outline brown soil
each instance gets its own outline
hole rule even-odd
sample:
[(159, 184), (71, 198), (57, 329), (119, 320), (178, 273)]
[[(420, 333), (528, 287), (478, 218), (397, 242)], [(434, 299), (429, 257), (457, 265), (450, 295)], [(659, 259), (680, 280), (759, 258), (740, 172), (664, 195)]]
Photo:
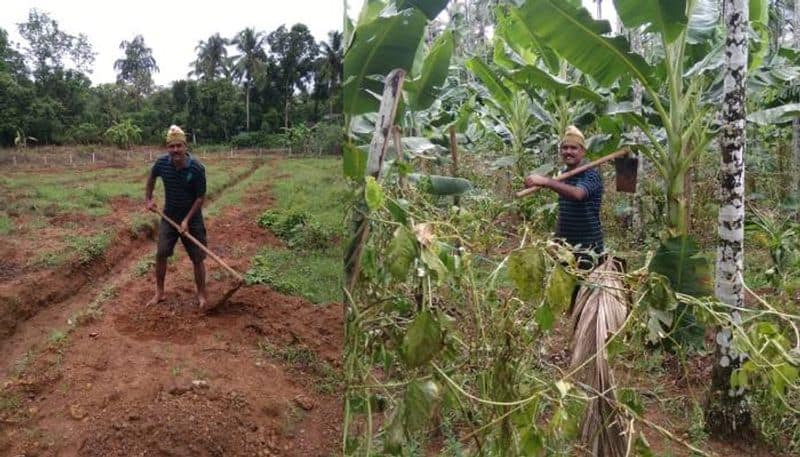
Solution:
[[(25, 272), (23, 260), (9, 254), (0, 264), (0, 296), (20, 310), (0, 316), (0, 376), (0, 456), (137, 456), (141, 455), (200, 456), (246, 456), (271, 455), (325, 456), (339, 453), (342, 416), (338, 380), (342, 339), (341, 304), (314, 305), (301, 298), (282, 295), (262, 286), (245, 286), (226, 303), (205, 315), (196, 309), (191, 263), (179, 245), (167, 274), (167, 300), (153, 307), (143, 308), (154, 292), (152, 272), (137, 278), (134, 266), (151, 255), (156, 243), (145, 237), (119, 231), (114, 248), (101, 259), (86, 266), (67, 265), (54, 272)], [(238, 271), (246, 271), (250, 258), (264, 245), (278, 245), (278, 239), (256, 226), (257, 217), (271, 202), (267, 183), (256, 183), (245, 202), (208, 221), (209, 247)], [(215, 303), (233, 284), (223, 269), (207, 259), (210, 302)], [(139, 209), (140, 203), (123, 200), (113, 203), (115, 220), (127, 220)], [(314, 358), (300, 362), (280, 355), (280, 351), (312, 351)], [(0, 252), (14, 253), (14, 246), (0, 241)], [(78, 216), (58, 222), (83, 224)], [(115, 293), (109, 298), (102, 292), (112, 286)]]

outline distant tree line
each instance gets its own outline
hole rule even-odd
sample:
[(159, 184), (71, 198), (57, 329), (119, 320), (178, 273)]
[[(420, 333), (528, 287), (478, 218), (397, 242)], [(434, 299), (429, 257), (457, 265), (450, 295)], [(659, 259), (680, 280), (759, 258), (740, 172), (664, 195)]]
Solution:
[(229, 39), (215, 34), (198, 43), (188, 78), (172, 82), (169, 87), (157, 87), (153, 82), (153, 73), (160, 70), (142, 35), (120, 42), (121, 57), (113, 64), (117, 74), (117, 83), (93, 85), (88, 74), (96, 55), (84, 34), (72, 35), (60, 29), (57, 21), (44, 12), (32, 8), (26, 22), (17, 25), (23, 43), (10, 42), (7, 31), (0, 28), (0, 146), (10, 146), (25, 140), (42, 144), (84, 144), (104, 142), (115, 143), (114, 133), (135, 128), (142, 143), (159, 143), (166, 125), (175, 124), (184, 126), (193, 141), (207, 143), (227, 142), (245, 146), (269, 146), (303, 132), (316, 132), (318, 123), (324, 125), (332, 138), (339, 135), (335, 126), (340, 125), (342, 68), (342, 33), (330, 31), (327, 42), (317, 43), (306, 25), (281, 26), (268, 34), (248, 27)]

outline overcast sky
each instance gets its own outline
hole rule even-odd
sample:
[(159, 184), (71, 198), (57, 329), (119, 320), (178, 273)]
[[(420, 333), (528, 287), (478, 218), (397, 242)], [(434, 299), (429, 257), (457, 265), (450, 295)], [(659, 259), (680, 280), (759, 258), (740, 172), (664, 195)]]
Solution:
[(123, 51), (118, 48), (122, 40), (132, 41), (137, 34), (143, 35), (146, 45), (151, 48), (160, 72), (153, 75), (156, 84), (165, 86), (176, 79), (184, 79), (191, 69), (189, 65), (196, 57), (195, 48), (199, 42), (218, 32), (224, 37), (230, 38), (247, 26), (268, 33), (284, 24), (289, 28), (298, 21), (307, 25), (317, 42), (327, 40), (328, 31), (343, 29), (343, 0), (227, 0), (211, 2), (176, 0), (159, 1), (151, 0), (107, 1), (89, 0), (1, 0), (0, 27), (7, 31), (11, 40), (20, 44), (17, 24), (26, 22), (29, 10), (35, 8), (48, 13), (58, 24), (60, 30), (73, 35), (84, 33), (97, 54), (91, 79), (94, 84), (114, 82), (117, 76), (112, 64), (123, 56)]

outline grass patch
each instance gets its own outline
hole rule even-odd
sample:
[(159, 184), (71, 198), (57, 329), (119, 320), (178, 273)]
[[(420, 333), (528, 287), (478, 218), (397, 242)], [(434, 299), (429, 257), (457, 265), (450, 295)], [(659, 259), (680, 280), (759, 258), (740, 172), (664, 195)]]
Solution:
[(333, 158), (306, 158), (304, 159), (287, 159), (279, 162), (276, 172), (280, 174), (287, 174), (291, 176), (276, 180), (272, 189), (272, 193), (276, 199), (276, 207), (280, 210), (289, 210), (309, 213), (313, 215), (323, 228), (333, 233), (342, 233), (344, 225), (343, 220), (345, 202), (351, 201), (350, 193), (341, 175), (341, 160)]
[(99, 257), (103, 254), (110, 243), (110, 236), (106, 233), (101, 233), (93, 236), (66, 236), (66, 243), (70, 250), (74, 251), (74, 254), (81, 264), (86, 264)]
[(250, 284), (265, 284), (282, 293), (294, 295), (301, 295), (314, 303), (326, 303), (341, 300), (341, 283), (342, 273), (341, 258), (330, 253), (322, 253), (314, 251), (305, 253), (301, 256), (291, 250), (265, 250), (254, 257), (252, 266), (245, 276), (246, 281)]
[(10, 234), (13, 230), (13, 223), (9, 216), (4, 212), (0, 212), (0, 235), (6, 235)]
[(11, 413), (17, 410), (21, 406), (21, 402), (20, 398), (17, 394), (5, 393), (0, 393), (0, 412)]

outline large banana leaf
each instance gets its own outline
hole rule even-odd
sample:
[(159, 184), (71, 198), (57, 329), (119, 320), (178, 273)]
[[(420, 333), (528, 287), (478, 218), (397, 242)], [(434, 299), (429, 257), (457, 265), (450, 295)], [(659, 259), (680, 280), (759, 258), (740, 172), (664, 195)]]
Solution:
[(354, 33), (353, 43), (344, 57), (344, 74), (348, 76), (343, 85), (343, 100), (345, 112), (354, 115), (378, 110), (379, 100), (369, 92), (376, 94), (382, 93), (382, 77), (395, 68), (402, 68), (410, 72), (414, 57), (421, 40), (427, 20), (421, 11), (413, 8), (401, 11), (393, 15), (380, 17), (365, 24), (359, 24)]
[(577, 84), (571, 84), (567, 81), (552, 75), (541, 69), (532, 65), (528, 65), (523, 68), (511, 73), (510, 79), (523, 88), (540, 88), (556, 95), (562, 95), (566, 96), (568, 100), (586, 100), (598, 104), (603, 103), (604, 98), (587, 87)]
[(478, 57), (473, 57), (465, 62), (466, 67), (479, 79), (488, 90), (495, 102), (499, 105), (507, 108), (511, 106), (511, 99), (512, 95), (508, 88), (506, 88), (501, 79)]
[(396, 0), (398, 10), (413, 7), (422, 11), (429, 20), (434, 20), (446, 6), (449, 0)]
[(758, 125), (764, 125), (777, 124), (789, 122), (800, 117), (800, 103), (792, 103), (751, 113), (747, 116), (747, 120)]
[(557, 0), (530, 0), (521, 7), (510, 10), (517, 15), (528, 29), (542, 44), (551, 48), (584, 73), (592, 77), (603, 86), (607, 87), (622, 76), (631, 75), (650, 88), (654, 86), (652, 79), (652, 69), (640, 55), (630, 52), (627, 40), (622, 36), (606, 37), (602, 35), (610, 33), (611, 29), (607, 21), (594, 21), (588, 11)]
[(674, 42), (686, 28), (689, 20), (686, 15), (686, 0), (613, 0), (616, 10), (625, 27), (632, 29), (642, 25), (651, 24), (650, 30), (661, 33), (667, 43)]
[(519, 57), (523, 64), (535, 65), (540, 58), (551, 72), (558, 72), (560, 65), (560, 61), (558, 55), (551, 49), (541, 45), (538, 40), (525, 25), (517, 15), (509, 14), (504, 13), (503, 8), (497, 8), (496, 13), (497, 21), (496, 36), (502, 39)]
[(700, 255), (698, 246), (695, 240), (687, 236), (667, 239), (660, 245), (650, 265), (650, 270), (665, 276), (669, 279), (672, 289), (679, 292), (698, 297), (711, 295), (711, 285), (710, 262)]
[(712, 37), (720, 24), (720, 13), (717, 0), (695, 0), (694, 7), (689, 15), (689, 19), (687, 35), (687, 42), (691, 44), (701, 43)]
[(453, 52), (454, 42), (452, 32), (448, 31), (442, 34), (433, 45), (424, 60), (420, 74), (411, 81), (407, 82), (405, 86), (407, 92), (410, 96), (408, 101), (410, 108), (416, 111), (428, 108), (436, 99), (438, 95), (438, 89), (443, 83), (447, 77), (450, 60)]

